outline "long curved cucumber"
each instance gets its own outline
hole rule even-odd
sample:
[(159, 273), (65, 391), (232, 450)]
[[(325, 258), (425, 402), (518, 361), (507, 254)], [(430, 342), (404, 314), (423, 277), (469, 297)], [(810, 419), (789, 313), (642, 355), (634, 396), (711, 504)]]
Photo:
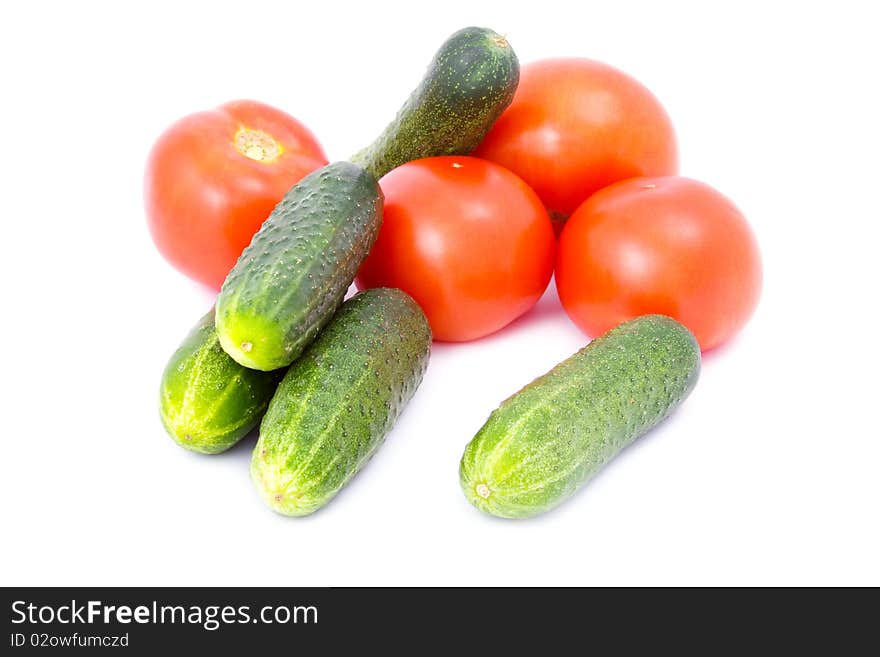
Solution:
[(474, 149), (513, 97), (519, 77), (518, 60), (506, 40), (487, 28), (466, 28), (454, 34), (440, 48), (419, 87), (411, 95), (395, 119), (372, 145), (352, 158), (355, 163), (337, 162), (312, 173), (295, 185), (268, 218), (239, 259), (222, 286), (216, 309), (216, 325), (223, 348), (239, 363), (253, 369), (270, 370), (290, 365), (314, 338), (339, 305), (358, 268), (374, 242), (381, 221), (382, 196), (376, 180), (390, 169), (415, 158), (447, 154), (466, 154)]
[(682, 325), (666, 316), (652, 315), (631, 320), (616, 327), (502, 403), (465, 449), (460, 466), (460, 483), (465, 496), (476, 508), (499, 517), (518, 518), (533, 516), (549, 510), (569, 497), (620, 451), (667, 416), (689, 395), (699, 377), (700, 349), (692, 334)]

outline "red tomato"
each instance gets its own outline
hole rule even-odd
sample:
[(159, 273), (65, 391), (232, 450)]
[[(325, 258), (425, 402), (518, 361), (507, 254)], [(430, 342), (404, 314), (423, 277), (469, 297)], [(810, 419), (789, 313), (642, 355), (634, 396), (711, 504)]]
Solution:
[(437, 341), (468, 341), (497, 331), (530, 309), (542, 295), (552, 275), (555, 243), (551, 222), (538, 197), (520, 178), (498, 165), (471, 157), (446, 156), (416, 160), (395, 169), (379, 180), (385, 199), (383, 223), (376, 243), (360, 271), (356, 282), (360, 289), (384, 286), (397, 287), (409, 293), (424, 309)]
[(758, 246), (746, 219), (730, 200), (704, 183), (681, 177), (627, 179), (600, 191), (581, 205), (568, 221), (560, 238), (556, 275), (558, 294), (567, 313), (588, 335), (597, 336), (621, 322), (643, 314), (661, 313), (679, 320), (693, 332), (704, 351), (718, 345), (738, 332), (753, 313), (760, 294), (762, 271)]
[(192, 114), (176, 122), (160, 136), (149, 155), (145, 179), (145, 198), (146, 214), (153, 239), (164, 257), (187, 276), (218, 289), (239, 255), (288, 189), (308, 173), (328, 162), (313, 134), (296, 119), (277, 109), (255, 101), (241, 100), (228, 103), (213, 110)]
[(538, 194), (555, 220), (564, 220), (590, 195), (609, 184), (631, 177), (677, 174), (678, 162), (676, 140), (671, 122), (663, 107), (646, 87), (622, 72), (602, 63), (586, 59), (548, 59), (524, 66), (513, 102), (494, 125), (474, 155), (502, 164), (524, 179)]

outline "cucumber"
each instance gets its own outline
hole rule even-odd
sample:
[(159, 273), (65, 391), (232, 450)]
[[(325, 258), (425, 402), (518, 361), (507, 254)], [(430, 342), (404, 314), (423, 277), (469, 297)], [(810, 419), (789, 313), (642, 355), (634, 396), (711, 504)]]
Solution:
[(420, 84), (399, 111), (395, 119), (373, 143), (353, 157), (352, 161), (370, 171), (377, 180), (394, 168), (414, 159), (442, 155), (466, 155), (474, 150), (499, 116), (512, 101), (519, 79), (519, 65), (514, 51), (503, 37), (488, 29), (469, 26), (453, 34), (439, 49)]
[(464, 154), (472, 151), (512, 99), (519, 77), (517, 57), (504, 39), (490, 30), (469, 27), (454, 34), (442, 45), (420, 86), (414, 91), (393, 122), (372, 145), (351, 159), (356, 163), (337, 162), (312, 173), (294, 186), (270, 215), (225, 280), (216, 305), (216, 325), (222, 346), (232, 358), (246, 367), (266, 371), (287, 366), (299, 356), (333, 314), (375, 240), (381, 220), (383, 197), (376, 181), (390, 169), (416, 158), (447, 154)]
[(214, 312), (212, 308), (195, 326), (169, 360), (163, 374), (160, 389), (160, 417), (167, 432), (181, 447), (198, 452), (212, 454), (221, 452), (233, 446), (259, 422), (284, 372), (260, 372), (243, 367), (230, 358), (221, 347), (214, 326)]
[(530, 517), (544, 512), (564, 501), (621, 450), (670, 414), (691, 392), (700, 374), (700, 349), (692, 334), (674, 319), (650, 314), (619, 325), (502, 403), (465, 449), (460, 466), (460, 483), (466, 497), (476, 508), (494, 515), (509, 518)]
[(310, 514), (324, 505), (338, 493), (376, 451), (423, 378), (430, 352), (431, 332), (423, 312), (409, 296), (397, 289), (375, 288), (358, 294), (345, 303), (318, 338), (290, 368), (279, 386), (260, 427), (260, 436), (254, 451), (251, 466), (252, 478), (263, 500), (274, 510), (284, 515), (297, 516)]
[(336, 162), (309, 174), (291, 189), (266, 220), (225, 280), (216, 303), (216, 325), (222, 347), (235, 361), (249, 368), (267, 371), (285, 367), (296, 359), (338, 308), (360, 265), (376, 239), (381, 221), (383, 197), (374, 177), (363, 169), (349, 162)]

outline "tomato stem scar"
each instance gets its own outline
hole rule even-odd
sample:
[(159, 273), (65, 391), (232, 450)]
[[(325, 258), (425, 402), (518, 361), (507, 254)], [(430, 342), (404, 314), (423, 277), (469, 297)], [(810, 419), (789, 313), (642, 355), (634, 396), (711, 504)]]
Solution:
[(270, 135), (262, 131), (244, 127), (240, 127), (234, 137), (234, 145), (237, 151), (247, 158), (260, 162), (271, 162), (276, 160), (282, 153), (283, 149), (279, 143)]

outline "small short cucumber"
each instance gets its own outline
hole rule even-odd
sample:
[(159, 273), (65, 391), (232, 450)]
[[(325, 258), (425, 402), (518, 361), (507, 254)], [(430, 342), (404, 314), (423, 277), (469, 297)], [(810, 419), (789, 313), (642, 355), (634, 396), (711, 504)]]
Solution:
[(267, 371), (285, 367), (296, 359), (338, 308), (360, 265), (376, 239), (382, 218), (383, 197), (374, 177), (359, 166), (346, 162), (337, 162), (309, 174), (291, 189), (266, 220), (225, 280), (216, 304), (216, 326), (223, 349), (239, 363), (250, 368)]
[(172, 356), (163, 373), (160, 390), (160, 417), (167, 432), (181, 446), (193, 451), (211, 454), (219, 453), (233, 446), (259, 422), (284, 372), (260, 372), (243, 367), (230, 358), (221, 347), (214, 326), (214, 312), (212, 308), (196, 325)]
[(345, 303), (317, 339), (289, 369), (270, 404), (261, 426), (251, 465), (252, 478), (262, 498), (274, 510), (284, 515), (297, 516), (310, 514), (323, 506), (338, 493), (376, 451), (422, 380), (428, 362), (431, 340), (430, 328), (421, 309), (407, 294), (395, 289), (377, 288), (360, 293)]
[(467, 155), (475, 149), (496, 120), (512, 101), (519, 79), (519, 64), (514, 51), (503, 37), (488, 29), (469, 26), (453, 34), (438, 50), (423, 79), (399, 111), (396, 118), (372, 144), (353, 157), (352, 161), (367, 169), (378, 179), (394, 168), (415, 159), (443, 155)]
[(670, 414), (691, 392), (700, 374), (700, 349), (692, 334), (682, 325), (666, 316), (648, 315), (626, 322), (616, 327), (502, 403), (466, 448), (460, 464), (460, 482), (465, 496), (478, 509), (500, 517), (521, 518), (544, 513), (569, 497), (621, 450)]

